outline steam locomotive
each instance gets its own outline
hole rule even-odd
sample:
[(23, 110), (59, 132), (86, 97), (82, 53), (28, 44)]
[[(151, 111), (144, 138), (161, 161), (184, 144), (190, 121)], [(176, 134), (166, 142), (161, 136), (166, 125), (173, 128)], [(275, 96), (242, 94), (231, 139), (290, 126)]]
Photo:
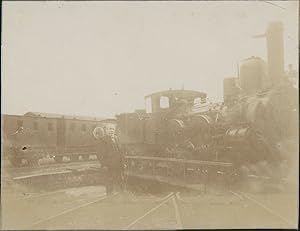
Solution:
[(238, 78), (226, 78), (223, 83), (224, 89), (224, 102), (209, 103), (206, 93), (188, 90), (170, 90), (159, 92), (146, 96), (146, 110), (138, 110), (133, 113), (124, 113), (117, 115), (117, 121), (119, 133), (119, 138), (127, 150), (127, 154), (136, 156), (141, 155), (152, 157), (174, 158), (196, 160), (205, 160), (217, 162), (229, 162), (233, 164), (235, 170), (238, 175), (247, 175), (266, 176), (276, 178), (283, 178), (287, 172), (291, 155), (297, 155), (298, 131), (298, 91), (284, 75), (283, 48), (283, 28), (281, 23), (275, 22), (270, 24), (266, 33), (268, 53), (268, 65), (261, 59), (257, 57), (252, 57), (243, 61), (240, 66)]
[(239, 175), (257, 175), (281, 178), (286, 174), (290, 163), (293, 159), (293, 155), (297, 155), (298, 143), (298, 91), (284, 74), (283, 45), (283, 29), (281, 24), (276, 22), (269, 25), (268, 29), (265, 35), (267, 39), (268, 63), (257, 57), (252, 57), (241, 62), (238, 78), (226, 78), (223, 83), (224, 91), (224, 102), (208, 102), (207, 93), (189, 90), (169, 90), (154, 93), (145, 97), (146, 103), (146, 110), (137, 110), (132, 113), (123, 113), (116, 116), (116, 120), (99, 120), (91, 118), (76, 118), (64, 116), (52, 116), (33, 113), (28, 113), (23, 116), (3, 115), (3, 126), (5, 145), (14, 148), (13, 152), (7, 152), (13, 165), (20, 165), (23, 159), (34, 164), (40, 157), (50, 153), (54, 156), (56, 161), (61, 162), (64, 156), (68, 156), (72, 160), (78, 160), (80, 155), (83, 159), (88, 159), (90, 154), (95, 152), (95, 141), (92, 131), (106, 122), (117, 122), (117, 132), (121, 143), (129, 156), (139, 156), (210, 161), (217, 165), (226, 162), (232, 163), (235, 172)]

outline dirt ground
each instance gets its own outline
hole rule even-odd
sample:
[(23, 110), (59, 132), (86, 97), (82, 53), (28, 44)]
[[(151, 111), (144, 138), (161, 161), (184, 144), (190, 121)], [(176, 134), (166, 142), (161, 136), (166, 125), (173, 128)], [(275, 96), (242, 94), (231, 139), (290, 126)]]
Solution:
[(171, 198), (164, 200), (162, 199), (171, 192), (163, 191), (154, 194), (131, 191), (126, 191), (106, 199), (104, 186), (98, 185), (44, 192), (30, 192), (20, 188), (12, 193), (7, 190), (2, 193), (2, 229), (75, 229), (125, 229), (156, 229), (197, 228), (296, 228), (298, 217), (298, 202), (297, 191), (262, 193), (253, 193), (222, 191), (209, 191), (205, 193), (175, 192)]

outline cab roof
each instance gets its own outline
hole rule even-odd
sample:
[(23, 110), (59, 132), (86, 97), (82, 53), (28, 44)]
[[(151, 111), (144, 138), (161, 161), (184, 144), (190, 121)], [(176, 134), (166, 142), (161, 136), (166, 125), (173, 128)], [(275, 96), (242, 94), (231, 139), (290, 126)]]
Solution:
[(206, 98), (207, 93), (190, 90), (173, 90), (169, 89), (171, 90), (162, 91), (150, 94), (146, 96), (145, 95), (145, 99), (151, 97), (155, 97), (168, 96), (166, 97), (172, 96), (176, 96), (180, 98), (194, 98), (198, 97), (202, 98)]

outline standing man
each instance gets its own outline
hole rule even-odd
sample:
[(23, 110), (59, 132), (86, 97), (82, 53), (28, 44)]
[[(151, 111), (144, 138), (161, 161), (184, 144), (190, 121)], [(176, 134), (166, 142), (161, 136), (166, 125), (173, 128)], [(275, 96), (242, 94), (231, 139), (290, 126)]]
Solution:
[(111, 195), (115, 189), (123, 190), (123, 155), (120, 149), (120, 145), (119, 145), (117, 137), (115, 134), (115, 124), (106, 124), (104, 128), (104, 134), (99, 140), (99, 144), (97, 148), (97, 156), (100, 161), (102, 166), (105, 170), (105, 178), (106, 194)]

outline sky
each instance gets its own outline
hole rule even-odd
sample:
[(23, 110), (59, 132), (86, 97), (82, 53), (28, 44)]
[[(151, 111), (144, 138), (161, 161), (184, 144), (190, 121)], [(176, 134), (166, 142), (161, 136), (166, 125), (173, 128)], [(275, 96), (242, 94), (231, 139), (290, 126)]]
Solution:
[(2, 15), (2, 39), (1, 43), (2, 61), (2, 92), (2, 114), (23, 114), (30, 111), (77, 115), (112, 117), (117, 114), (144, 108), (144, 96), (157, 91), (181, 88), (206, 92), (211, 100), (223, 100), (223, 78), (237, 76), (237, 63), (246, 58), (253, 56), (259, 56), (266, 60), (266, 42), (264, 38), (254, 39), (252, 36), (264, 33), (269, 22), (275, 20), (281, 20), (284, 26), (285, 66), (292, 64), (297, 70), (298, 66), (298, 1), (225, 1), (215, 2), (211, 1), (167, 2), (148, 1), (111, 2), (59, 1), (19, 2), (3, 2)]

